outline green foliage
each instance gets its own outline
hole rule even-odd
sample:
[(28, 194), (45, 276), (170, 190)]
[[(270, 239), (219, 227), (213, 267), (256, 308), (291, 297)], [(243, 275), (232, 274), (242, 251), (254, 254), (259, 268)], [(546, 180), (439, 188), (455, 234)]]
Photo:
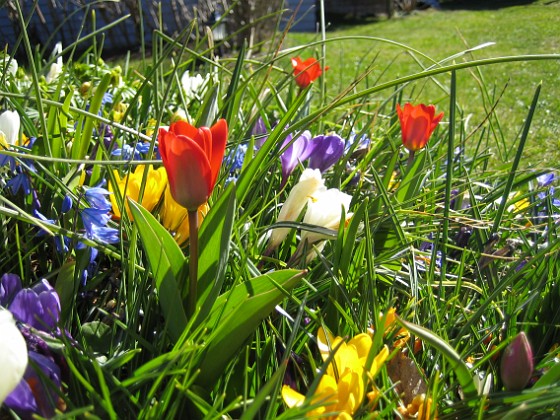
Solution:
[[(27, 55), (29, 65), (12, 73), (2, 69), (0, 89), (1, 107), (21, 114), (21, 134), (37, 138), (33, 145), (13, 145), (0, 151), (0, 273), (18, 273), (26, 287), (45, 277), (57, 290), (61, 305), (60, 329), (69, 333), (49, 337), (48, 348), (68, 366), (63, 388), (54, 387), (67, 409), (58, 417), (141, 418), (299, 418), (322, 404), (315, 400), (291, 409), (281, 396), (285, 383), (304, 396), (321, 387), (318, 373), (337, 357), (322, 360), (315, 337), (320, 326), (343, 338), (374, 330), (370, 361), (385, 344), (392, 353), (373, 381), (364, 377), (365, 391), (380, 390), (376, 404), (365, 398), (354, 416), (392, 418), (416, 396), (401, 388), (405, 372), (431, 399), (440, 418), (558, 416), (560, 377), (558, 368), (560, 264), (558, 172), (548, 155), (528, 163), (526, 159), (556, 127), (542, 113), (558, 94), (552, 76), (541, 77), (560, 62), (551, 46), (533, 55), (531, 50), (494, 52), (478, 34), (465, 33), (465, 44), (443, 28), (435, 40), (420, 30), (475, 13), (445, 11), (424, 13), (359, 28), (340, 28), (321, 39), (288, 33), (288, 49), (280, 32), (257, 50), (246, 46), (218, 59), (208, 38), (191, 27), (175, 38), (154, 30), (152, 55), (132, 65), (128, 56), (122, 67), (101, 60), (102, 42), (77, 55), (82, 40), (64, 48), (62, 72), (53, 81), (45, 78), (57, 57), (40, 56), (24, 35), (19, 52)], [(180, 207), (168, 214), (167, 178), (158, 178), (158, 128), (185, 117), (194, 125), (212, 125), (219, 116), (227, 119), (229, 130), (226, 156), (199, 231), (197, 301), (191, 317), (187, 303), (192, 257)], [(312, 136), (336, 132), (347, 146), (341, 158), (321, 175), (327, 188), (336, 188), (352, 197), (350, 205), (329, 227), (307, 223), (307, 208), (289, 220), (278, 220), (279, 211), (310, 161), (298, 162), (284, 187), (280, 182), (286, 138), (296, 139), (308, 129)], [(445, 116), (426, 147), (410, 160), (402, 145), (396, 103), (433, 103)], [(509, 341), (521, 330), (528, 334), (535, 354), (535, 381), (521, 393), (505, 393), (500, 378), (499, 356)], [(315, 56), (323, 50), (328, 71), (302, 91), (294, 82), (289, 58)], [(95, 214), (109, 231), (90, 230), (83, 212), (95, 206), (86, 190), (101, 183), (112, 190), (112, 207)], [(386, 322), (390, 308), (396, 308), (398, 323), (409, 331), (405, 357), (395, 345), (405, 332)], [(272, 230), (286, 227), (289, 233), (274, 250), (267, 247)], [(500, 26), (526, 7), (505, 9), (495, 23)], [(323, 242), (301, 243), (302, 234), (322, 235)], [(506, 72), (514, 93), (507, 90), (497, 74)], [(528, 69), (539, 69), (542, 83), (526, 76)], [(260, 118), (265, 123), (267, 134), (253, 130)], [(201, 80), (181, 81), (184, 70)], [(394, 40), (372, 37), (370, 27)], [(61, 210), (66, 197), (72, 198), (72, 208)], [(489, 383), (485, 393), (476, 385), (484, 379)], [(480, 21), (487, 21), (489, 11), (480, 11)], [(304, 200), (317, 200), (316, 191)]]

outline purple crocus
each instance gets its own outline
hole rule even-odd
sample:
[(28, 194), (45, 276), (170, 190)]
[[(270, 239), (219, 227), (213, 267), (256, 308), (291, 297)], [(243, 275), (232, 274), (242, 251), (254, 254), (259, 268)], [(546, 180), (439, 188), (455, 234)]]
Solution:
[(49, 332), (54, 331), (59, 320), (61, 307), (58, 296), (54, 288), (44, 279), (31, 288), (21, 289), (15, 296), (10, 304), (9, 309), (17, 320), (26, 324), (38, 330)]
[(252, 130), (251, 133), (255, 138), (255, 148), (259, 150), (268, 138), (268, 131), (266, 127), (265, 123), (262, 117), (259, 117)]
[(308, 145), (311, 138), (311, 133), (307, 130), (292, 142), (292, 134), (288, 135), (284, 141), (281, 148), (284, 151), (280, 157), (282, 166), (282, 180), (281, 187), (283, 187), (287, 181), (288, 177), (293, 171), (298, 164), (306, 160), (309, 156), (309, 150)]
[[(14, 410), (21, 416), (25, 418), (32, 418), (32, 415), (36, 413), (44, 417), (50, 417), (54, 416), (58, 399), (58, 394), (54, 388), (54, 384), (59, 389), (61, 385), (61, 372), (60, 368), (51, 357), (46, 356), (34, 351), (29, 351), (28, 356), (31, 361), (28, 365), (23, 379), (13, 391), (9, 394), (4, 402), (6, 406)], [(46, 383), (42, 378), (45, 376), (50, 380), (51, 384)], [(41, 375), (37, 374), (37, 370), (41, 370)]]
[(0, 278), (0, 306), (7, 307), (11, 302), (14, 297), (22, 288), (20, 277), (15, 274), (7, 273)]
[[(36, 413), (44, 417), (53, 417), (59, 398), (58, 393), (61, 386), (61, 368), (57, 362), (58, 357), (52, 352), (44, 339), (45, 334), (53, 336), (60, 334), (58, 326), (61, 308), (59, 298), (53, 287), (44, 279), (30, 288), (22, 288), (21, 281), (18, 275), (7, 273), (0, 278), (0, 304), (7, 307), (17, 321), (20, 331), (26, 342), (28, 355), (30, 361), (22, 379), (4, 401), (5, 406), (13, 410), (21, 417), (30, 418)], [(42, 330), (41, 334), (35, 333)], [(64, 363), (60, 358), (59, 363)]]
[(339, 136), (335, 134), (331, 135), (319, 135), (310, 140), (308, 147), (309, 168), (314, 169), (318, 169), (322, 172), (324, 172), (336, 163), (337, 163), (344, 153), (344, 140)]

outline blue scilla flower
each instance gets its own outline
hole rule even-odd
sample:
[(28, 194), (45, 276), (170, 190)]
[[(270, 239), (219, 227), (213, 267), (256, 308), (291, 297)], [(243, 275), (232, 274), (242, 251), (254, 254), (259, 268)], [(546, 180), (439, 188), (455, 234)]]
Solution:
[(352, 150), (352, 153), (357, 153), (365, 151), (369, 146), (372, 140), (365, 134), (359, 137), (358, 137), (356, 133), (352, 132), (349, 137), (345, 143), (344, 148), (344, 153), (348, 153)]
[(9, 180), (6, 184), (7, 188), (10, 190), (13, 195), (17, 194), (21, 189), (26, 196), (31, 195), (31, 183), (29, 177), (24, 171), (18, 170), (15, 176)]
[(106, 92), (103, 96), (101, 102), (102, 105), (111, 104), (113, 103), (113, 94)]
[(68, 213), (72, 208), (73, 204), (73, 201), (71, 197), (72, 196), (66, 195), (63, 200), (61, 207), (61, 213), (64, 214)]
[(224, 160), (224, 164), (231, 174), (241, 169), (247, 152), (247, 144), (241, 144), (225, 156)]
[(99, 242), (111, 244), (118, 243), (120, 239), (119, 236), (119, 230), (105, 226), (100, 226), (92, 225), (90, 230), (91, 238)]
[(103, 209), (93, 208), (84, 208), (81, 212), (83, 224), (88, 236), (92, 235), (93, 226), (100, 227), (106, 226), (110, 219), (110, 215), (108, 214), (107, 210)]
[(554, 181), (555, 177), (554, 173), (550, 171), (550, 173), (543, 174), (537, 177), (538, 186), (540, 187), (544, 187), (548, 186)]
[(111, 194), (113, 194), (106, 189), (101, 187), (86, 187), (85, 192), (85, 197), (92, 208), (100, 210), (109, 211), (112, 207), (111, 203), (106, 197)]
[(114, 150), (111, 154), (113, 156), (119, 156), (123, 160), (142, 160), (142, 154), (147, 154), (150, 148), (150, 143), (138, 143), (133, 147), (125, 143), (122, 148)]

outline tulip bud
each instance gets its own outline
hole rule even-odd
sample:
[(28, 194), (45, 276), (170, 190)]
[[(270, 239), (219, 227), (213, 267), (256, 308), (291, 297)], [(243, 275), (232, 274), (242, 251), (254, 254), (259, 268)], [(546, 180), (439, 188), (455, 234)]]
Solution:
[(17, 111), (8, 111), (3, 112), (0, 116), (0, 142), (6, 149), (8, 145), (15, 145), (18, 143), (20, 126), (21, 124), (20, 117)]
[(518, 391), (523, 390), (529, 381), (532, 375), (534, 367), (533, 362), (533, 355), (531, 347), (526, 335), (524, 332), (520, 332), (508, 346), (505, 351), (501, 361), (501, 367), (500, 371), (502, 380), (506, 389), (510, 391)]
[(91, 82), (84, 82), (80, 87), (79, 91), (82, 96), (84, 96), (88, 95), (91, 89)]

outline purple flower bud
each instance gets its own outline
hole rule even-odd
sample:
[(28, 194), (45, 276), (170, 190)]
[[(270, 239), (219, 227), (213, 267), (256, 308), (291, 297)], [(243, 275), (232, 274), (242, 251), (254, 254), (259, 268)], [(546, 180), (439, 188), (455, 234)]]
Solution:
[(342, 156), (344, 152), (344, 140), (339, 136), (335, 134), (333, 135), (321, 135), (314, 138), (309, 142), (309, 167), (313, 169), (319, 169), (322, 173), (335, 164)]
[(520, 332), (507, 347), (502, 357), (500, 371), (502, 381), (507, 391), (520, 391), (524, 389), (528, 383), (533, 373), (534, 366), (533, 361), (533, 353), (525, 332)]
[(268, 137), (268, 132), (264, 121), (262, 117), (259, 117), (252, 130), (251, 133), (255, 138), (255, 146), (258, 150), (264, 143)]
[(7, 307), (13, 298), (22, 288), (21, 280), (18, 275), (9, 273), (5, 273), (0, 279), (0, 306)]

